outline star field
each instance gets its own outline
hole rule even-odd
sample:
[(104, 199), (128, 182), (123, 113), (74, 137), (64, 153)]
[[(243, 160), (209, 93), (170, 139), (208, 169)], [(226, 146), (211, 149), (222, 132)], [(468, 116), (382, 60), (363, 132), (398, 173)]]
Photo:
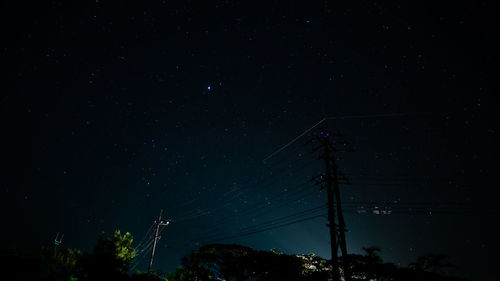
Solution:
[[(248, 1), (152, 1), (131, 4), (96, 1), (74, 4), (59, 1), (23, 4), (8, 1), (1, 6), (8, 16), (2, 19), (3, 38), (0, 50), (4, 79), (0, 104), (2, 178), (0, 185), (2, 211), (5, 228), (1, 236), (7, 248), (21, 249), (51, 244), (56, 232), (65, 233), (64, 246), (90, 251), (100, 232), (129, 231), (140, 241), (161, 209), (172, 223), (163, 230), (154, 266), (171, 271), (185, 254), (209, 241), (243, 244), (260, 249), (274, 248), (289, 253), (314, 253), (329, 259), (329, 244), (325, 210), (326, 194), (310, 181), (325, 168), (306, 141), (322, 130), (318, 126), (263, 163), (265, 158), (327, 116), (330, 130), (341, 132), (354, 151), (337, 155), (339, 167), (351, 184), (340, 187), (346, 211), (348, 250), (360, 254), (363, 247), (380, 246), (383, 260), (405, 265), (428, 253), (446, 253), (457, 267), (450, 272), (474, 280), (493, 280), (492, 253), (498, 245), (492, 225), (497, 217), (494, 164), (497, 159), (497, 125), (493, 120), (495, 85), (492, 70), (497, 59), (494, 12), (489, 2), (420, 4), (368, 1), (354, 3), (275, 1), (260, 3)], [(277, 228), (281, 224), (315, 216), (319, 217)]]

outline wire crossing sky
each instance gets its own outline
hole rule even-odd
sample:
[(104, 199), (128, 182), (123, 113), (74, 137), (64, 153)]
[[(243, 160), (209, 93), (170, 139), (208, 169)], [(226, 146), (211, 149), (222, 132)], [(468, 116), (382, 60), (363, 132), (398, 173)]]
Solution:
[(112, 3), (105, 1), (21, 3), (7, 0), (3, 5), (1, 56), (4, 79), (0, 104), (1, 207), (4, 229), (1, 233), (5, 251), (21, 251), (52, 244), (58, 232), (66, 234), (61, 246), (91, 251), (102, 231), (109, 234), (118, 229), (132, 233), (139, 253), (132, 267), (145, 270), (153, 223), (161, 208), (170, 224), (162, 229), (153, 267), (167, 271), (175, 269), (184, 255), (207, 243), (235, 243), (263, 250), (274, 248), (285, 253), (313, 253), (329, 259), (329, 239), (326, 215), (326, 194), (313, 180), (324, 171), (324, 163), (307, 143), (328, 126), (332, 133), (339, 133), (354, 151), (334, 155), (343, 177), (340, 188), (347, 227), (347, 248), (350, 253), (363, 253), (362, 247), (380, 246), (383, 260), (405, 266), (426, 253), (446, 253), (457, 267), (449, 272), (473, 280), (494, 281), (493, 253), (497, 246), (497, 186), (498, 134), (495, 97), (497, 83), (494, 76), (498, 54), (496, 14), (488, 1), (470, 1), (429, 3), (300, 1), (148, 1), (133, 3)]

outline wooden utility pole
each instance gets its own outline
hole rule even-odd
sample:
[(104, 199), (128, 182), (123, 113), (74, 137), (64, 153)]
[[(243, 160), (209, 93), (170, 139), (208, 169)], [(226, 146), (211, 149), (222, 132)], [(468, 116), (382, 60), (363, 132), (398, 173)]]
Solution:
[(149, 279), (150, 277), (150, 273), (156, 247), (157, 241), (159, 238), (159, 230), (160, 226), (165, 226), (169, 225), (169, 222), (163, 222), (161, 219), (163, 210), (161, 210), (160, 213), (158, 220), (154, 222), (156, 225), (155, 234), (153, 240), (152, 248), (151, 252), (150, 261), (148, 266), (148, 270), (147, 273)]
[(323, 137), (324, 138), (323, 143), (325, 166), (325, 182), (327, 191), (328, 201), (328, 219), (329, 223), (328, 226), (330, 230), (331, 257), (332, 269), (332, 277), (333, 281), (340, 281), (340, 277), (338, 261), (338, 252), (337, 235), (335, 219), (334, 199), (333, 182), (331, 164), (332, 163), (331, 158), (330, 148), (329, 141), (329, 134), (327, 130), (320, 138)]
[[(340, 246), (342, 257), (347, 258), (347, 248), (345, 234), (346, 228), (342, 210), (339, 183), (339, 173), (335, 154), (337, 151), (337, 146), (335, 141), (332, 141), (333, 135), (329, 132), (326, 117), (325, 120), (325, 129), (315, 138), (321, 145), (313, 149), (313, 152), (322, 149), (323, 151), (321, 158), (323, 158), (325, 162), (325, 171), (320, 181), (317, 181), (318, 184), (322, 184), (322, 188), (327, 188), (328, 204), (328, 226), (330, 230), (331, 257), (332, 271), (332, 277), (333, 281), (340, 281), (340, 279), (338, 252)], [(342, 264), (345, 280), (350, 281), (351, 278), (348, 266), (345, 262)]]
[(339, 174), (335, 156), (334, 155), (332, 166), (333, 166), (334, 190), (336, 201), (337, 213), (338, 223), (339, 243), (342, 256), (344, 258), (342, 266), (344, 271), (344, 280), (349, 281), (352, 279), (350, 273), (349, 266), (346, 261), (347, 255), (347, 246), (345, 232), (346, 232), (346, 228), (342, 210), (339, 183)]
[(345, 235), (346, 228), (345, 227), (345, 222), (343, 216), (341, 204), (341, 203), (338, 174), (338, 168), (336, 164), (335, 158), (334, 157), (332, 166), (333, 166), (334, 189), (335, 193), (337, 212), (339, 229), (339, 243), (341, 250), (342, 256), (343, 256), (347, 255), (347, 251)]

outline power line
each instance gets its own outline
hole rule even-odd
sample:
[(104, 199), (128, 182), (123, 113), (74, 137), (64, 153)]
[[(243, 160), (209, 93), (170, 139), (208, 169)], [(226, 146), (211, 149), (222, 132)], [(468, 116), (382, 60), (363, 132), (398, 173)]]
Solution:
[(153, 241), (152, 239), (139, 251), (138, 252), (134, 258), (133, 262), (130, 267), (129, 271), (131, 272), (144, 260), (147, 255), (145, 254), (147, 249), (152, 246)]
[[(207, 241), (208, 242), (213, 242), (217, 241), (226, 240), (230, 238), (235, 238), (244, 236), (256, 233), (258, 233), (272, 229), (278, 228), (283, 226), (292, 224), (304, 221), (309, 219), (306, 218), (305, 220), (301, 218), (285, 224), (281, 224), (270, 228), (259, 229), (258, 231), (251, 231), (251, 233), (245, 234), (249, 231), (245, 229), (243, 232), (235, 234), (229, 235), (226, 237), (214, 239)], [(453, 210), (449, 209), (451, 210), (436, 211), (439, 213), (443, 212), (444, 213), (449, 213), (453, 211)], [(353, 209), (346, 209), (347, 212), (354, 212), (357, 210)], [(269, 221), (267, 222), (261, 224), (273, 224), (273, 221)], [(301, 213), (301, 212), (287, 216), (285, 217), (290, 217), (295, 215)], [(325, 216), (324, 215), (324, 214), (321, 215), (315, 216), (313, 218)], [(304, 212), (309, 211), (316, 209), (317, 208), (315, 208), (308, 210), (304, 211)], [(316, 207), (325, 209), (327, 207)]]
[(204, 243), (211, 243), (219, 241), (227, 240), (228, 239), (237, 238), (254, 234), (278, 228), (298, 223), (303, 222), (321, 217), (324, 217), (324, 214), (320, 214), (322, 215), (317, 215), (305, 218), (300, 219), (290, 222), (285, 223), (278, 225), (257, 230), (248, 232), (245, 232), (229, 236), (219, 238), (207, 241)]
[(325, 118), (322, 119), (314, 125), (299, 135), (283, 146), (278, 149), (262, 160), (264, 163), (269, 159), (283, 150), (302, 137), (310, 131), (325, 121)]
[[(256, 188), (260, 188), (262, 189), (267, 186), (274, 185), (278, 182), (272, 180), (281, 176), (285, 174), (292, 174), (296, 171), (301, 170), (313, 161), (304, 164), (299, 167), (295, 167), (291, 164), (297, 161), (296, 160), (295, 157), (283, 157), (279, 163), (273, 163), (272, 167), (270, 167), (263, 172), (272, 174), (270, 176), (262, 177), (255, 177), (259, 179), (251, 180), (242, 183), (238, 183), (238, 185), (243, 187), (233, 187), (229, 190), (225, 192), (218, 197), (225, 198), (237, 192), (251, 191), (255, 191)], [(174, 210), (196, 204), (200, 199), (199, 197), (191, 199), (187, 202), (182, 203), (176, 206), (167, 208), (170, 210)], [(191, 220), (191, 217), (198, 217), (201, 215), (193, 209), (191, 214), (185, 214), (181, 217), (177, 217), (176, 219), (178, 222), (187, 218)], [(243, 194), (237, 194), (224, 202), (227, 203), (233, 201)], [(296, 151), (303, 148), (303, 146), (299, 146), (293, 151)], [(282, 167), (284, 164), (287, 166)], [(270, 163), (266, 163), (267, 166)]]
[(328, 117), (326, 119), (330, 120), (334, 120), (355, 119), (375, 118), (384, 117), (398, 117), (412, 115), (429, 115), (432, 113), (428, 112), (415, 112), (411, 113), (398, 113), (378, 114), (357, 115), (338, 116), (334, 116)]
[[(249, 231), (257, 229), (278, 223), (289, 220), (289, 219), (303, 216), (309, 214), (315, 213), (326, 210), (326, 206), (320, 206), (313, 208), (309, 209), (299, 212), (281, 217), (256, 224), (245, 227), (240, 231)], [(209, 239), (213, 239), (214, 237), (218, 237), (222, 234), (214, 234), (212, 235), (208, 235)], [(227, 233), (223, 234), (222, 235), (226, 235), (227, 235)]]
[[(179, 218), (175, 219), (176, 222), (181, 222), (183, 221), (195, 219), (201, 217), (211, 214), (213, 214), (215, 211), (223, 209), (230, 205), (230, 204), (232, 200), (226, 200), (223, 204), (218, 207), (211, 209), (207, 209), (201, 210), (196, 214), (189, 215)], [(294, 170), (298, 170), (302, 169), (315, 160), (304, 163), (302, 166), (301, 166)], [(245, 188), (247, 189), (238, 189), (241, 191), (249, 190), (256, 191), (249, 188)], [(260, 187), (259, 185), (255, 185), (254, 187)], [(272, 176), (276, 176), (280, 174), (275, 174)], [(304, 184), (298, 184), (300, 185), (298, 186), (302, 185)], [(275, 199), (273, 195), (273, 200)], [(276, 196), (276, 198), (278, 197), (280, 196)], [(275, 185), (275, 183), (272, 184)], [(265, 185), (268, 186), (270, 185)], [(280, 194), (282, 193), (281, 191)]]
[[(221, 226), (229, 223), (237, 219), (241, 219), (247, 216), (251, 215), (253, 219), (257, 218), (269, 213), (269, 209), (274, 210), (282, 208), (291, 204), (291, 203), (309, 196), (316, 193), (313, 191), (306, 191), (310, 183), (306, 182), (301, 184), (297, 185), (297, 187), (303, 186), (300, 189), (291, 191), (281, 192), (277, 194), (273, 197), (269, 198), (267, 202), (270, 202), (284, 196), (285, 198), (289, 198), (286, 203), (278, 204), (265, 204), (262, 206), (259, 204), (254, 204), (249, 206), (241, 212), (236, 213), (234, 217), (225, 218), (217, 221), (212, 225), (216, 225), (212, 229), (208, 230), (204, 229), (205, 232), (209, 232)], [(300, 195), (298, 197), (294, 196), (294, 200), (289, 197), (294, 195)], [(304, 195), (304, 191), (308, 192)]]
[(427, 112), (414, 112), (412, 113), (397, 113), (379, 114), (357, 115), (336, 116), (326, 117), (322, 119), (311, 127), (290, 141), (286, 144), (276, 150), (268, 156), (262, 160), (265, 164), (266, 161), (285, 149), (299, 139), (318, 126), (322, 123), (327, 120), (334, 120), (357, 119), (371, 118), (390, 117), (396, 117), (412, 115), (427, 115), (431, 113)]
[(154, 228), (154, 222), (148, 229), (143, 237), (143, 239), (139, 242), (135, 248), (141, 248), (143, 244), (144, 243), (146, 242), (150, 234), (150, 232), (152, 232)]
[[(212, 235), (217, 235), (217, 231), (221, 232), (225, 232), (220, 230), (221, 228), (221, 224), (215, 223), (216, 227), (210, 230), (206, 231), (205, 232), (205, 233), (209, 233), (214, 232), (214, 234), (209, 234)], [(264, 212), (261, 212), (256, 214), (250, 214), (252, 215), (251, 218), (253, 220), (260, 217), (268, 213)], [(297, 216), (297, 215), (302, 213), (303, 212), (311, 211), (311, 209), (297, 213), (292, 214), (285, 217), (284, 218), (291, 216)], [(273, 219), (273, 220), (266, 222), (269, 223), (275, 221), (275, 220), (278, 221), (283, 219), (283, 217), (281, 218)], [(232, 223), (230, 224), (231, 221), (229, 221), (224, 223), (225, 226), (231, 225), (235, 223)], [(280, 205), (282, 206), (278, 206), (275, 208), (281, 208), (285, 205)], [(237, 217), (241, 220), (245, 220), (240, 217)], [(233, 222), (234, 220), (236, 218), (233, 218)], [(246, 219), (249, 220), (251, 220), (250, 219)], [(261, 224), (256, 224), (259, 225)]]
[[(298, 218), (298, 219), (280, 224), (275, 226), (269, 227), (265, 227), (267, 226), (279, 222), (279, 220), (272, 220), (268, 221), (248, 227), (244, 228), (244, 230), (240, 232), (231, 234), (221, 233), (220, 236), (212, 236), (212, 238), (206, 241), (203, 241), (203, 243), (215, 242), (249, 235), (267, 231), (286, 225), (293, 224), (294, 222), (298, 222), (303, 221), (302, 218)], [(433, 210), (429, 214), (429, 210), (423, 209), (402, 210), (394, 209), (391, 215), (458, 215), (461, 210), (457, 209), (447, 208), (448, 209)], [(350, 213), (359, 214), (358, 209), (350, 207), (352, 208), (345, 208), (344, 211), (346, 213)], [(297, 213), (280, 218), (282, 220), (287, 217), (299, 216), (301, 212)], [(189, 240), (203, 240), (204, 236), (203, 237), (193, 238)], [(377, 215), (376, 213), (368, 212), (365, 214)], [(312, 212), (314, 208), (313, 209), (302, 211), (305, 212), (310, 211)], [(173, 243), (177, 244), (181, 241), (174, 241)], [(320, 215), (316, 217), (320, 217), (324, 215)]]
[[(301, 216), (311, 213), (317, 212), (326, 209), (326, 205), (321, 205), (316, 207), (304, 210), (288, 215), (282, 217), (276, 218), (266, 221), (248, 226), (243, 229), (246, 231), (256, 228), (268, 225), (269, 224), (274, 224), (284, 220), (286, 220), (294, 217)], [(227, 231), (225, 231), (221, 233), (215, 233), (208, 235), (210, 237), (216, 237), (222, 235), (227, 235)], [(207, 237), (207, 231), (204, 230), (203, 236), (198, 238), (200, 239), (204, 237), (205, 238)], [(216, 229), (217, 227), (219, 230), (221, 225), (216, 225)]]

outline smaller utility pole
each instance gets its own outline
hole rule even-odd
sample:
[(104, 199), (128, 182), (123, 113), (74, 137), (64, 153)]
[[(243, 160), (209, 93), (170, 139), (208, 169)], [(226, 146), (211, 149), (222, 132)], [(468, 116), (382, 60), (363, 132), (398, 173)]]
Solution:
[(54, 254), (56, 253), (57, 249), (58, 246), (62, 244), (62, 239), (63, 241), (64, 234), (61, 235), (61, 237), (59, 237), (59, 231), (56, 235), (56, 236), (54, 240)]
[(150, 278), (150, 272), (153, 261), (156, 245), (159, 238), (159, 230), (160, 226), (165, 226), (169, 225), (169, 222), (163, 222), (161, 219), (163, 210), (161, 210), (160, 213), (158, 220), (154, 222), (156, 225), (155, 235), (153, 239), (152, 251), (151, 252), (150, 261), (148, 266), (148, 270), (147, 272), (149, 280)]

